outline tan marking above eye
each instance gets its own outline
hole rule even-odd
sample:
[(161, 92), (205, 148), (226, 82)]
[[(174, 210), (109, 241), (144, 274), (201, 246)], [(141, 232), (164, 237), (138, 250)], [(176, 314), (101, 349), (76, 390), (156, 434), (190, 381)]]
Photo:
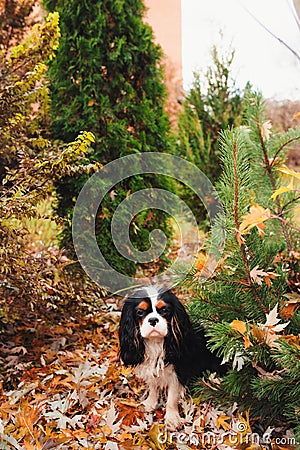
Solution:
[(162, 308), (166, 306), (166, 304), (163, 300), (159, 300), (156, 305), (157, 310), (158, 309)]
[(138, 308), (146, 311), (149, 307), (148, 303), (146, 301), (142, 301), (138, 306)]

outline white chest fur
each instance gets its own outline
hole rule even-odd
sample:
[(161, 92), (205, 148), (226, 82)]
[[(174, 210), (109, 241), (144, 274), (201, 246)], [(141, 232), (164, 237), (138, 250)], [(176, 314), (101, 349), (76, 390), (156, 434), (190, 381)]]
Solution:
[(145, 357), (143, 363), (136, 367), (136, 375), (147, 383), (150, 384), (157, 384), (161, 390), (165, 388), (171, 383), (169, 382), (174, 382), (174, 378), (177, 379), (176, 373), (172, 364), (165, 365), (164, 361), (165, 355), (163, 343), (164, 343), (163, 339), (145, 339)]
[(137, 376), (143, 380), (148, 385), (148, 396), (143, 403), (147, 411), (155, 410), (161, 392), (165, 392), (167, 397), (166, 407), (165, 422), (168, 428), (175, 429), (180, 422), (180, 417), (178, 411), (178, 404), (180, 397), (184, 393), (184, 389), (178, 379), (173, 365), (171, 364), (165, 365), (164, 360), (165, 355), (164, 348), (164, 339), (145, 339), (145, 357), (143, 363), (137, 366), (135, 370)]

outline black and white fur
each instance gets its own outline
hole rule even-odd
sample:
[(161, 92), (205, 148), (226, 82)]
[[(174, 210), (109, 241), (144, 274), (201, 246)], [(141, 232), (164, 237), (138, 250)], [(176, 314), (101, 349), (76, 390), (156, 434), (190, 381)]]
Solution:
[(165, 424), (170, 429), (175, 429), (181, 422), (178, 409), (178, 404), (188, 382), (195, 376), (199, 375), (206, 369), (213, 371), (222, 372), (219, 359), (206, 348), (206, 340), (203, 333), (195, 333), (193, 329), (187, 312), (174, 293), (153, 286), (139, 289), (130, 297), (125, 300), (122, 311), (119, 330), (120, 350), (120, 357), (126, 366), (134, 366), (137, 376), (146, 382), (148, 389), (148, 396), (144, 403), (146, 410), (150, 411), (155, 409), (161, 393), (166, 391), (166, 405)]

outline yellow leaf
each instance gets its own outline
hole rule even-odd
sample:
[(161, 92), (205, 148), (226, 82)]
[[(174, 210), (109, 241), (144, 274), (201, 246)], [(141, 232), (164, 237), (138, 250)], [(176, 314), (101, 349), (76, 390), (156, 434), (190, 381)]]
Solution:
[(249, 409), (246, 413), (246, 418), (245, 418), (239, 413), (238, 412), (238, 417), (239, 421), (238, 428), (239, 433), (244, 434), (246, 434), (251, 433), (251, 429), (249, 421)]
[(278, 197), (276, 196), (283, 194), (281, 193), (289, 192), (293, 189), (292, 188), (291, 186), (283, 186), (274, 191), (273, 195), (272, 193), (271, 199), (275, 200)]
[(104, 425), (103, 427), (103, 431), (106, 436), (109, 436), (112, 432), (111, 428), (107, 425)]
[(300, 117), (300, 112), (299, 112), (295, 114), (294, 114), (292, 118), (292, 120), (294, 120), (299, 117)]
[(221, 427), (226, 431), (230, 429), (230, 425), (226, 420), (230, 419), (230, 417), (226, 415), (221, 415), (217, 417), (216, 424), (217, 428), (220, 429)]
[(256, 227), (260, 227), (260, 231), (261, 229), (261, 225), (264, 221), (268, 220), (271, 216), (271, 213), (269, 209), (264, 208), (258, 204), (254, 203), (250, 208), (250, 213), (242, 217), (242, 221), (240, 225), (239, 230), (241, 234), (247, 234), (250, 230), (256, 226)]
[(95, 103), (95, 99), (91, 98), (93, 99), (90, 99), (87, 105), (89, 107), (93, 106)]
[(294, 170), (287, 168), (289, 167), (283, 166), (276, 169), (278, 171), (295, 178), (300, 180), (300, 172), (295, 172)]
[(163, 450), (166, 448), (166, 444), (162, 438), (163, 437), (164, 438), (165, 433), (165, 429), (164, 425), (160, 424), (156, 424), (152, 425), (148, 433), (148, 435), (146, 439), (148, 446), (154, 450)]
[(245, 334), (247, 330), (246, 323), (242, 321), (238, 320), (233, 320), (230, 325), (233, 329), (243, 335)]

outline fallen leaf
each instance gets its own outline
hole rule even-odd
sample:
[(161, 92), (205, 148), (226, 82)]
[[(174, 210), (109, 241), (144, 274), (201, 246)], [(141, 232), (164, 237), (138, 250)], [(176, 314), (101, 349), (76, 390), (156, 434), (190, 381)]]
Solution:
[(242, 221), (240, 225), (239, 230), (242, 235), (248, 233), (251, 229), (255, 227), (260, 226), (260, 231), (262, 230), (261, 225), (264, 221), (268, 220), (271, 216), (271, 213), (269, 209), (264, 208), (258, 204), (254, 203), (250, 208), (250, 212), (242, 217)]
[(217, 417), (216, 424), (218, 429), (222, 428), (227, 431), (228, 430), (230, 429), (230, 424), (226, 421), (231, 418), (230, 417), (226, 415), (220, 415)]
[(280, 172), (295, 178), (299, 180), (300, 180), (300, 172), (296, 172), (293, 170), (285, 166), (282, 166), (276, 169), (276, 170)]
[(293, 187), (291, 186), (283, 186), (281, 187), (274, 191), (274, 192), (270, 198), (274, 200), (280, 195), (283, 193), (292, 191), (293, 189)]
[(285, 296), (288, 300), (284, 302), (284, 305), (281, 309), (280, 313), (280, 317), (285, 318), (292, 318), (294, 315), (300, 303), (300, 296), (298, 293), (294, 292), (289, 294), (285, 294)]
[(272, 125), (270, 120), (265, 121), (261, 127), (261, 134), (264, 139), (269, 140), (272, 133), (271, 131)]
[(246, 323), (242, 321), (238, 320), (233, 320), (230, 325), (234, 330), (239, 332), (239, 333), (243, 335), (245, 334), (247, 330)]

